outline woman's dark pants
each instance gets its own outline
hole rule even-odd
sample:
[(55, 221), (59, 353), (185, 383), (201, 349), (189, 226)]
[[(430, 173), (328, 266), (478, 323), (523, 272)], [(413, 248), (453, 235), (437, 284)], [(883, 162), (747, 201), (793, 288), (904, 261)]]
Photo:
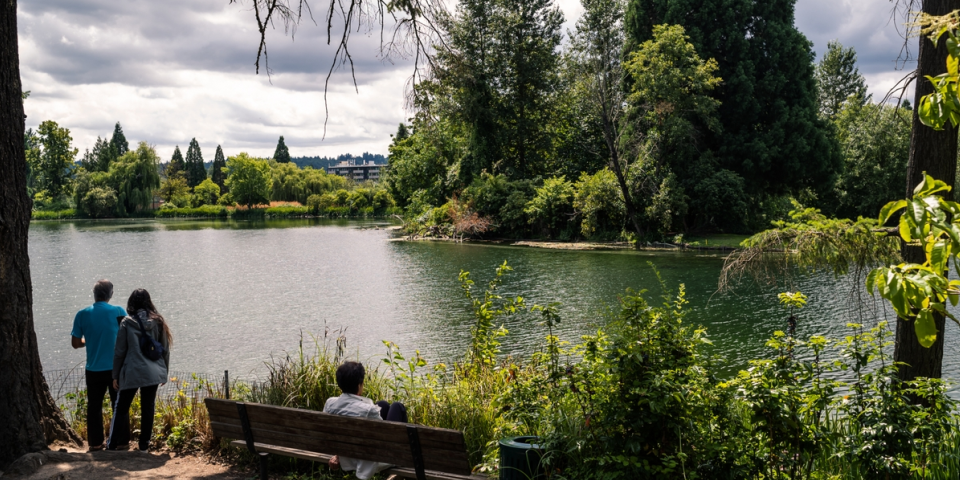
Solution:
[[(107, 446), (108, 449), (115, 449), (120, 445), (128, 444), (130, 440), (130, 425), (129, 414), (132, 403), (138, 389), (134, 388), (120, 391), (114, 410), (114, 414)], [(141, 426), (139, 440), (139, 449), (148, 450), (151, 439), (154, 419), (156, 396), (158, 385), (139, 387), (141, 395)]]

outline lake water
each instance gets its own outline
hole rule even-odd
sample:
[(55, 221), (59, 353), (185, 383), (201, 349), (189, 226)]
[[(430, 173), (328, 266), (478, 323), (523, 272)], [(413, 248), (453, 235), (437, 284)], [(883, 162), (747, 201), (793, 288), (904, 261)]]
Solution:
[[(470, 314), (456, 278), (461, 270), (470, 271), (480, 290), (504, 259), (515, 269), (504, 282), (505, 295), (521, 295), (530, 303), (562, 302), (561, 338), (574, 341), (603, 323), (604, 313), (627, 288), (660, 291), (649, 262), (654, 263), (669, 286), (687, 285), (691, 322), (704, 325), (727, 364), (723, 372), (729, 374), (745, 366), (748, 360), (765, 355), (764, 341), (775, 329), (785, 330), (785, 312), (777, 304), (777, 289), (745, 284), (732, 293), (715, 294), (723, 255), (672, 252), (572, 251), (440, 242), (398, 242), (383, 221), (290, 220), (259, 222), (178, 220), (148, 221), (102, 221), (40, 222), (31, 224), (29, 248), (33, 283), (35, 324), (45, 370), (82, 367), (84, 351), (71, 349), (69, 338), (74, 312), (92, 303), (92, 285), (100, 278), (109, 278), (115, 285), (114, 304), (123, 305), (133, 288), (146, 288), (174, 330), (173, 369), (217, 374), (228, 369), (234, 377), (254, 378), (265, 373), (264, 361), (296, 349), (302, 336), (308, 344), (313, 336), (345, 330), (348, 350), (366, 361), (385, 352), (381, 340), (395, 341), (406, 353), (418, 349), (431, 361), (449, 361), (461, 355), (469, 343)], [(797, 279), (793, 287), (808, 295), (808, 307), (802, 311), (798, 331), (800, 338), (820, 333), (837, 339), (847, 332), (845, 324), (856, 319), (850, 283), (819, 275)], [(528, 353), (538, 346), (546, 333), (533, 316), (516, 316), (505, 321), (510, 333), (502, 342), (506, 353)], [(949, 378), (960, 379), (960, 356), (956, 352), (957, 326), (948, 322), (944, 372)]]

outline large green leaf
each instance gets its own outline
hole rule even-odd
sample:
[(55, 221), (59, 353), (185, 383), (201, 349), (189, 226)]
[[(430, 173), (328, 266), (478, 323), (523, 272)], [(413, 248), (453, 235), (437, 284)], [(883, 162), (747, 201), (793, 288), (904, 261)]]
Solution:
[(887, 222), (892, 215), (901, 209), (905, 208), (907, 204), (907, 200), (899, 200), (887, 203), (880, 211), (879, 220), (880, 224), (883, 225)]
[(915, 329), (919, 342), (923, 347), (928, 348), (932, 346), (936, 340), (938, 331), (937, 330), (932, 311), (928, 309), (925, 309), (920, 311), (915, 321)]
[(866, 287), (872, 296), (877, 285), (877, 279), (881, 274), (882, 268), (875, 268), (868, 273), (866, 280)]

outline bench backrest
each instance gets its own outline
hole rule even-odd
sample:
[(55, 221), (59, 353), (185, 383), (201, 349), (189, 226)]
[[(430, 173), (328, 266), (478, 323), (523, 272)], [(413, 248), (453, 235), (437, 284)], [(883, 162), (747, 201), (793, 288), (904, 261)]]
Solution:
[[(471, 471), (462, 432), (455, 430), (327, 414), (321, 412), (251, 403), (242, 403), (242, 409), (246, 412), (254, 442), (320, 453), (393, 464), (401, 467), (416, 468), (415, 456), (411, 447), (411, 435), (418, 437), (424, 470), (464, 475), (468, 475)], [(245, 439), (237, 401), (206, 398), (205, 402), (214, 434), (221, 438)]]

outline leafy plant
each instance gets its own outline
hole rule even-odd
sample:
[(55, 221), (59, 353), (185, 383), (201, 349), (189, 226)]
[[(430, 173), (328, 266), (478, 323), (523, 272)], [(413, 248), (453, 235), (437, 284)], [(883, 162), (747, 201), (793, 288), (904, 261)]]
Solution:
[[(899, 235), (906, 243), (918, 243), (924, 248), (925, 260), (923, 264), (904, 263), (876, 268), (869, 273), (866, 283), (868, 291), (872, 294), (876, 293), (889, 302), (899, 317), (913, 321), (918, 340), (922, 346), (930, 348), (936, 340), (938, 332), (934, 315), (939, 314), (960, 323), (947, 309), (945, 304), (948, 299), (955, 307), (960, 299), (960, 280), (949, 280), (946, 275), (951, 259), (960, 253), (960, 205), (937, 193), (946, 193), (952, 189), (948, 184), (924, 174), (925, 180), (915, 188), (913, 199), (889, 202), (880, 212), (880, 223), (885, 223), (897, 213), (902, 211), (899, 221)], [(960, 275), (960, 264), (954, 261), (956, 272)]]
[(470, 279), (470, 273), (462, 270), (458, 277), (463, 294), (471, 302), (475, 324), (471, 328), (471, 345), (467, 363), (476, 367), (482, 368), (495, 366), (497, 360), (497, 356), (500, 352), (500, 338), (506, 336), (508, 332), (502, 325), (497, 325), (497, 320), (504, 316), (514, 314), (525, 308), (525, 302), (522, 297), (504, 298), (496, 292), (502, 284), (504, 275), (513, 270), (505, 262), (496, 269), (496, 275), (488, 284), (480, 299), (473, 293), (474, 281)]

